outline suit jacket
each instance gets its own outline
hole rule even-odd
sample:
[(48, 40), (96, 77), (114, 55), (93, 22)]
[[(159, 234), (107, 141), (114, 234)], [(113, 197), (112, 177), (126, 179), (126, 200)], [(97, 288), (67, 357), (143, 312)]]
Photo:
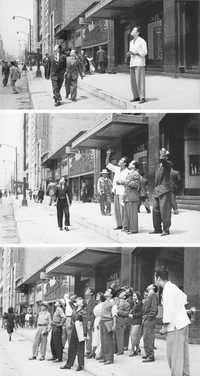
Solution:
[(163, 160), (157, 170), (155, 176), (155, 187), (153, 193), (153, 195), (156, 199), (164, 194), (171, 192), (171, 180), (170, 176), (172, 165), (172, 163), (168, 160)]
[(79, 75), (82, 77), (82, 65), (80, 59), (79, 59), (76, 57), (68, 56), (66, 62), (66, 78), (75, 80), (78, 79)]
[(128, 174), (124, 183), (125, 187), (125, 202), (138, 202), (139, 200), (140, 181), (140, 176), (138, 172), (134, 170), (130, 170), (130, 171)]
[(146, 298), (143, 304), (143, 322), (147, 320), (155, 320), (158, 313), (158, 297), (156, 293), (152, 293)]
[(175, 170), (172, 167), (170, 174), (171, 180), (171, 184), (172, 192), (176, 193), (177, 192), (181, 181), (181, 177), (179, 171)]
[(86, 312), (87, 322), (91, 322), (92, 328), (93, 326), (95, 317), (94, 314), (94, 308), (96, 305), (97, 304), (95, 300), (94, 299), (90, 299), (86, 304)]
[(69, 201), (70, 205), (72, 201), (72, 194), (71, 190), (69, 186), (65, 186), (64, 189), (59, 186), (58, 185), (55, 191), (55, 197), (60, 200), (63, 199), (67, 199), (67, 195), (69, 199)]
[(64, 54), (60, 54), (59, 57), (58, 62), (53, 55), (49, 58), (49, 61), (47, 71), (47, 76), (52, 78), (55, 79), (59, 76), (64, 75), (66, 68), (66, 57)]

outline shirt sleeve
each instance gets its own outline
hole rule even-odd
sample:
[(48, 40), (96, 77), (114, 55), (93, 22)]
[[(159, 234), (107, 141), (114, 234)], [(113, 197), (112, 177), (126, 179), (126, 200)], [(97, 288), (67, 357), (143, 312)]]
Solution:
[(145, 41), (146, 40), (140, 40), (139, 43), (135, 44), (137, 45), (133, 47), (133, 52), (138, 54), (142, 57), (145, 57), (147, 54), (147, 45)]
[(115, 173), (116, 173), (117, 169), (117, 166), (113, 165), (115, 164), (109, 163), (106, 167), (106, 168)]
[(174, 298), (174, 291), (173, 289), (168, 287), (167, 289), (163, 291), (163, 323), (165, 324), (170, 323), (173, 321), (174, 309), (174, 305), (176, 304)]

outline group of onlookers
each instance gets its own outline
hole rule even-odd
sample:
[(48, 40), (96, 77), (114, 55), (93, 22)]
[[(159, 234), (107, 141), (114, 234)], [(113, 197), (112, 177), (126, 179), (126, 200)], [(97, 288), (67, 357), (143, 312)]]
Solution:
[[(138, 215), (142, 204), (145, 206), (147, 213), (151, 213), (148, 189), (148, 179), (141, 170), (141, 166), (137, 161), (133, 160), (128, 163), (128, 159), (124, 156), (118, 161), (111, 159), (112, 151), (108, 150), (105, 164), (107, 169), (103, 169), (97, 183), (97, 190), (99, 197), (100, 209), (102, 215), (111, 215), (111, 201), (114, 194), (114, 211), (116, 223), (115, 230), (121, 230), (128, 234), (138, 233)], [(171, 161), (169, 152), (163, 148), (160, 152), (160, 163), (158, 167), (155, 166), (155, 183), (152, 198), (152, 204), (153, 206), (152, 215), (154, 230), (151, 234), (161, 234), (161, 236), (169, 235), (169, 231), (171, 224), (171, 210), (174, 209), (174, 214), (178, 214), (178, 209), (176, 201), (176, 195), (180, 186), (181, 178), (179, 172), (174, 169)], [(109, 170), (113, 176), (112, 180), (109, 176)]]

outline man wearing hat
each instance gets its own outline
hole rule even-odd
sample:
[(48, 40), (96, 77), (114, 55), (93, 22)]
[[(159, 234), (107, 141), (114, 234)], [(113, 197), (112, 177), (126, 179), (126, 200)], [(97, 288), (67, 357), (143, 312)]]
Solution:
[(101, 213), (103, 216), (106, 215), (111, 215), (111, 207), (112, 187), (112, 182), (109, 178), (107, 169), (103, 169), (97, 183), (97, 192), (99, 196), (99, 200)]
[(162, 237), (163, 236), (169, 235), (169, 231), (171, 224), (171, 209), (172, 205), (171, 200), (171, 174), (172, 164), (169, 158), (169, 153), (166, 149), (162, 148), (160, 152), (160, 164), (156, 172), (155, 177), (155, 187), (153, 193), (153, 222), (154, 230), (151, 234), (156, 234), (160, 233)]
[(64, 306), (64, 300), (62, 299), (61, 301), (61, 299), (55, 303), (55, 307), (56, 307), (55, 311), (53, 315), (53, 319), (51, 325), (52, 329), (50, 345), (52, 354), (52, 358), (49, 360), (52, 360), (56, 362), (62, 362), (63, 353), (62, 334), (62, 328), (65, 321)]
[(70, 55), (71, 56), (67, 57), (66, 64), (65, 83), (66, 94), (66, 98), (68, 98), (70, 94), (72, 101), (76, 101), (77, 95), (77, 86), (79, 74), (82, 80), (83, 78), (83, 68), (80, 60), (77, 55), (75, 50), (71, 50)]
[(46, 302), (42, 302), (40, 306), (40, 310), (37, 321), (37, 330), (34, 341), (32, 351), (32, 357), (29, 359), (32, 360), (36, 359), (38, 355), (39, 348), (40, 346), (40, 355), (41, 353), (40, 359), (41, 361), (45, 359), (46, 354), (47, 340), (48, 334), (50, 330), (51, 326), (51, 317), (49, 312), (48, 311), (48, 305)]
[(51, 78), (52, 84), (53, 93), (55, 104), (55, 106), (60, 106), (61, 104), (62, 98), (60, 92), (61, 89), (63, 84), (64, 79), (64, 75), (66, 67), (66, 57), (63, 53), (61, 47), (61, 46), (56, 45), (54, 49), (54, 53), (49, 60), (49, 63), (48, 68), (46, 71), (46, 79)]

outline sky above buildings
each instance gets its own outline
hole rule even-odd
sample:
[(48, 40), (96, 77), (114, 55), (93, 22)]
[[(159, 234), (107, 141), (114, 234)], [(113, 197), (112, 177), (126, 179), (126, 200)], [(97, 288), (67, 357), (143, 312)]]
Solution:
[[(32, 19), (33, 13), (33, 0), (0, 0), (0, 34), (2, 37), (4, 45), (4, 49), (11, 55), (18, 56), (19, 50), (19, 44), (18, 40), (21, 40), (21, 46), (25, 43), (23, 42), (28, 40), (28, 36), (24, 33), (28, 32), (29, 29), (28, 24), (25, 20), (17, 19), (14, 22), (12, 19), (13, 16), (20, 16), (27, 17)], [(17, 35), (17, 31), (22, 32), (21, 34)]]
[(0, 187), (4, 186), (5, 183), (9, 178), (13, 172), (15, 160), (15, 152), (14, 148), (10, 147), (3, 146), (2, 144), (6, 144), (10, 145), (14, 147), (17, 146), (18, 148), (18, 155), (20, 152), (20, 133), (21, 135), (20, 129), (23, 123), (23, 114), (18, 112), (9, 113), (0, 112), (0, 145), (2, 145), (0, 148)]

